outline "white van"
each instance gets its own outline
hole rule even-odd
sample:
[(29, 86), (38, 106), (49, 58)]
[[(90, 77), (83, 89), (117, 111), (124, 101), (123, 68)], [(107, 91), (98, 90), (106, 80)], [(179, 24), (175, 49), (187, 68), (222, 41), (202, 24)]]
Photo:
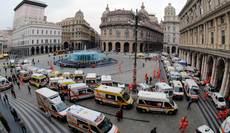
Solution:
[(155, 91), (159, 92), (163, 92), (169, 96), (170, 97), (174, 96), (173, 95), (173, 88), (166, 83), (164, 82), (160, 82), (156, 83), (154, 88), (155, 90)]
[(185, 95), (187, 99), (187, 100), (191, 99), (195, 101), (196, 101), (200, 98), (199, 97), (198, 95), (200, 90), (199, 87), (193, 79), (186, 79), (184, 85), (184, 89)]
[(75, 83), (77, 84), (72, 84), (68, 85), (68, 88), (70, 92), (69, 91), (70, 99), (72, 101), (88, 98), (93, 97), (94, 97), (94, 91), (88, 86), (84, 83)]
[(119, 129), (113, 124), (111, 123), (109, 119), (105, 117), (106, 116), (101, 113), (78, 105), (73, 105), (68, 109), (67, 114), (67, 122), (70, 128), (77, 130), (84, 133), (119, 133)]
[(101, 84), (103, 85), (112, 86), (113, 85), (112, 76), (110, 75), (102, 75), (101, 78)]
[(173, 98), (176, 99), (181, 99), (182, 101), (184, 94), (183, 87), (180, 81), (173, 80), (171, 85), (173, 88)]
[(97, 74), (95, 73), (87, 73), (85, 80), (85, 82), (88, 86), (92, 87), (96, 87), (97, 85)]
[(138, 94), (137, 103), (136, 108), (138, 112), (152, 112), (150, 111), (159, 112), (163, 112), (167, 114), (176, 114), (178, 108), (175, 102), (169, 98), (168, 98), (166, 94), (161, 92), (153, 92), (143, 91), (139, 91)]
[(64, 78), (62, 77), (56, 77), (52, 78), (49, 78), (49, 88), (54, 90), (58, 90), (58, 81), (60, 80), (64, 80)]
[(211, 97), (213, 102), (214, 103), (216, 108), (219, 109), (225, 109), (226, 107), (226, 103), (224, 98), (220, 93), (216, 92), (214, 92)]

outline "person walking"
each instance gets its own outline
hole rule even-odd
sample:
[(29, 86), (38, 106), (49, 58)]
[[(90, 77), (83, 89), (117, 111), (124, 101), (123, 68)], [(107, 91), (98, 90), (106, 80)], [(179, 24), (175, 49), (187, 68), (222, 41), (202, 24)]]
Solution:
[(18, 116), (16, 110), (12, 107), (10, 107), (10, 111), (12, 115), (13, 116), (15, 121), (19, 120), (18, 119)]
[(191, 106), (193, 102), (193, 101), (190, 97), (190, 100), (187, 107), (187, 110), (191, 110)]
[(188, 124), (189, 124), (188, 120), (186, 116), (185, 116), (183, 117), (182, 117), (179, 124), (179, 128), (181, 132), (182, 133), (184, 133), (187, 128), (188, 128)]
[(31, 94), (31, 88), (28, 84), (28, 94), (32, 95)]
[(149, 81), (150, 85), (152, 82), (152, 77), (150, 76)]
[(119, 109), (116, 113), (117, 121), (119, 122), (121, 119), (121, 111)]
[(157, 128), (155, 126), (151, 131), (150, 133), (157, 133)]
[(17, 85), (19, 90), (20, 90), (20, 81), (17, 81)]
[(23, 133), (24, 133), (28, 132), (26, 130), (26, 128), (22, 119), (17, 120), (20, 122), (18, 122), (21, 128)]

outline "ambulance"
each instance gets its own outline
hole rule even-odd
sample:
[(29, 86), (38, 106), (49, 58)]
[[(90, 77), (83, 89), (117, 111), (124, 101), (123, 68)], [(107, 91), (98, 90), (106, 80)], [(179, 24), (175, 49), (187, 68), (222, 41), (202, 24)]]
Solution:
[(139, 91), (138, 94), (136, 109), (139, 112), (163, 112), (170, 115), (178, 113), (177, 112), (178, 108), (175, 102), (169, 98), (168, 97), (165, 93), (159, 92), (140, 91)]
[(62, 76), (60, 75), (62, 74), (58, 71), (53, 71), (49, 73), (48, 72), (48, 77), (51, 78)]
[(194, 101), (198, 101), (199, 99), (199, 95), (200, 89), (199, 87), (193, 79), (187, 79), (185, 80), (184, 89), (185, 95), (187, 100), (192, 99)]
[(13, 85), (13, 84), (6, 79), (5, 77), (1, 76), (0, 77), (0, 91), (3, 91), (8, 89), (14, 86)]
[(110, 75), (102, 75), (101, 78), (101, 84), (103, 85), (112, 86), (113, 85), (112, 76)]
[(19, 72), (19, 78), (23, 81), (29, 81), (31, 77), (31, 75), (28, 71), (22, 70)]
[(72, 75), (71, 74), (70, 72), (63, 72), (62, 74), (62, 78), (63, 77), (67, 79), (70, 79)]
[(156, 82), (154, 89), (156, 90), (154, 91), (161, 92), (165, 92), (163, 93), (167, 94), (167, 96), (172, 97), (173, 95), (173, 88), (166, 83), (164, 82), (158, 82), (157, 84)]
[(62, 79), (64, 80), (59, 80), (58, 83), (58, 89), (61, 94), (68, 94), (69, 95), (68, 85), (77, 83), (71, 79)]
[(66, 105), (61, 99), (58, 92), (52, 90), (48, 88), (43, 88), (36, 90), (35, 93), (37, 101), (39, 108), (45, 111), (46, 112), (50, 112), (53, 117), (60, 119), (66, 119), (66, 112), (68, 109)]
[(65, 78), (61, 77), (55, 77), (53, 78), (49, 78), (49, 88), (54, 90), (58, 90), (58, 82), (59, 80), (63, 80)]
[(113, 124), (111, 122), (105, 115), (101, 113), (84, 107), (77, 105), (72, 105), (67, 111), (67, 122), (69, 127), (76, 130), (80, 132), (87, 133), (119, 133), (119, 129)]
[(87, 73), (85, 80), (85, 83), (90, 87), (95, 88), (97, 85), (97, 74), (95, 73)]
[(31, 79), (29, 81), (30, 84), (38, 88), (40, 88), (46, 86), (48, 82), (48, 79), (45, 75), (37, 73), (33, 73), (35, 74), (32, 74)]
[(68, 85), (68, 88), (70, 92), (69, 91), (70, 101), (74, 101), (82, 99), (90, 98), (94, 97), (94, 91), (90, 88), (84, 83), (75, 83), (77, 84), (72, 84)]
[(75, 72), (74, 70), (73, 80), (74, 78), (75, 82), (81, 83), (84, 82), (84, 74), (83, 70), (76, 70)]
[(179, 99), (183, 100), (184, 92), (183, 87), (180, 81), (174, 80), (173, 80), (171, 85), (173, 88), (173, 98), (175, 99)]
[(109, 104), (124, 108), (131, 108), (133, 106), (133, 102), (134, 102), (131, 96), (123, 89), (118, 87), (114, 87), (110, 86), (100, 85), (100, 86), (96, 88), (94, 92), (95, 96), (95, 101), (100, 104)]

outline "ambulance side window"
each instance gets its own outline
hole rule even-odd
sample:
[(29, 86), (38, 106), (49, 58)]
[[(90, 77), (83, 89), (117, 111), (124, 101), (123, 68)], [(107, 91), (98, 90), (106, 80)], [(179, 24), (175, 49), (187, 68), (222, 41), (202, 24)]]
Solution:
[(173, 107), (168, 103), (166, 101), (164, 104), (165, 108), (169, 109)]
[(86, 90), (83, 90), (79, 91), (79, 94), (85, 94), (86, 92)]
[(56, 107), (55, 109), (54, 105), (51, 106), (52, 110), (56, 111)]
[(88, 129), (88, 124), (80, 120), (77, 120), (77, 122), (80, 126), (81, 124), (81, 127), (85, 128), (83, 129)]
[(124, 100), (119, 96), (117, 97), (118, 101), (119, 101), (123, 102)]
[(106, 98), (108, 99), (115, 100), (115, 96), (106, 94)]
[(93, 131), (93, 132), (98, 133), (100, 133), (96, 127), (91, 125), (90, 126)]

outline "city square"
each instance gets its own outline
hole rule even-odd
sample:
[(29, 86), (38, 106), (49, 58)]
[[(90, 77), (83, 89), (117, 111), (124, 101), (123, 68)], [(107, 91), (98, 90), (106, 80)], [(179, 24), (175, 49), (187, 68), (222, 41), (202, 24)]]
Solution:
[[(201, 0), (188, 0), (180, 3), (176, 0), (160, 2), (161, 7), (155, 7), (162, 12), (151, 9), (154, 2), (145, 1), (141, 2), (124, 2), (121, 8), (116, 2), (112, 0), (108, 3), (92, 1), (92, 4), (99, 3), (104, 5), (93, 12), (89, 7), (85, 8), (84, 2), (74, 1), (82, 6), (75, 9), (75, 15), (61, 15), (55, 19), (51, 17), (58, 13), (54, 6), (61, 9), (60, 2), (53, 3), (48, 0), (41, 1), (31, 0), (23, 0), (21, 1), (4, 3), (11, 6), (10, 11), (15, 15), (11, 18), (12, 28), (5, 29), (7, 25), (0, 23), (0, 132), (5, 133), (9, 132), (16, 133), (69, 133), (73, 132), (94, 133), (204, 133), (228, 133), (230, 121), (229, 113), (230, 101), (230, 75), (229, 71), (230, 45), (230, 0), (211, 0), (207, 1)], [(55, 13), (51, 16), (49, 7)], [(72, 4), (67, 2), (66, 7)]]

